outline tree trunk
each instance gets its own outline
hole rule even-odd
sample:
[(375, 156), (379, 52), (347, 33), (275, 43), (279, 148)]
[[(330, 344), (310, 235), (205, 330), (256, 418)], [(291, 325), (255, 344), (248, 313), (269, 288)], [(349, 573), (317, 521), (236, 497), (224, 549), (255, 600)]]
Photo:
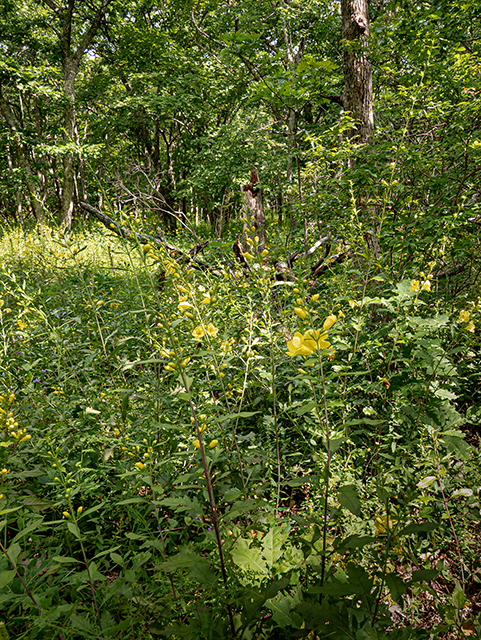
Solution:
[(342, 24), (342, 37), (345, 43), (343, 70), (344, 70), (344, 91), (343, 102), (344, 110), (350, 113), (355, 121), (355, 125), (349, 132), (350, 137), (356, 138), (358, 142), (366, 143), (373, 132), (374, 126), (372, 95), (372, 72), (371, 63), (368, 58), (368, 46), (370, 34), (368, 8), (368, 0), (341, 0)]
[[(65, 100), (64, 115), (64, 145), (74, 144), (76, 140), (75, 132), (76, 126), (75, 93), (75, 80), (78, 70), (78, 66), (73, 63), (69, 56), (63, 62), (63, 88)], [(73, 214), (75, 185), (74, 174), (74, 157), (73, 153), (69, 151), (63, 155), (63, 174), (62, 195), (60, 217), (59, 221), (62, 228), (69, 233), (71, 228)]]
[[(63, 115), (64, 132), (63, 137), (65, 146), (74, 146), (77, 141), (76, 130), (75, 83), (81, 60), (94, 38), (107, 9), (114, 0), (104, 0), (91, 19), (84, 24), (83, 34), (77, 47), (73, 50), (72, 33), (76, 0), (68, 0), (62, 5), (54, 0), (43, 0), (51, 8), (61, 24), (61, 31), (60, 42), (62, 54), (63, 92), (65, 103)], [(75, 183), (74, 174), (74, 153), (69, 149), (63, 154), (63, 180), (59, 221), (61, 226), (65, 231), (69, 232), (71, 227), (74, 204)]]
[(244, 220), (242, 238), (242, 247), (244, 251), (262, 252), (265, 247), (266, 241), (266, 224), (263, 204), (262, 191), (257, 185), (258, 181), (258, 177), (257, 173), (254, 169), (251, 174), (251, 179), (250, 183), (242, 187), (242, 193), (244, 202), (243, 211)]

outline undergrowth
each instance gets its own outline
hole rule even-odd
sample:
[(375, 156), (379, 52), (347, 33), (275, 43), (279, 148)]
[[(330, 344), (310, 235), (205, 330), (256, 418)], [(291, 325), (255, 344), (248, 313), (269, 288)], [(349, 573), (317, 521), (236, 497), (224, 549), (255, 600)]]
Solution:
[(397, 281), (370, 263), (360, 276), (362, 257), (333, 266), (316, 284), (309, 281), (309, 265), (302, 260), (295, 264), (295, 280), (276, 281), (273, 263), (282, 250), (275, 245), (262, 255), (252, 247), (246, 268), (235, 262), (229, 242), (212, 242), (198, 263), (186, 264), (165, 250), (119, 240), (105, 232), (78, 230), (67, 240), (46, 227), (27, 233), (6, 229), (1, 241), (0, 312), (1, 351), (0, 546), (0, 633), (9, 638), (257, 638), (417, 638), (464, 637), (480, 632), (481, 624), (476, 603), (481, 577), (479, 570), (479, 452), (475, 429), (479, 422), (479, 340), (475, 334), (481, 308), (477, 299), (450, 300), (432, 274), (434, 263)]

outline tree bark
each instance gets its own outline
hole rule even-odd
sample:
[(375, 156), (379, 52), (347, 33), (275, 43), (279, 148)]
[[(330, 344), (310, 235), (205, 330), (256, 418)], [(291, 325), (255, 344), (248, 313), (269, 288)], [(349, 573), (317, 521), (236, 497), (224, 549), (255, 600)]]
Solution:
[(368, 48), (370, 33), (368, 7), (368, 0), (341, 0), (342, 24), (342, 37), (345, 43), (343, 69), (344, 73), (344, 91), (343, 102), (344, 110), (350, 113), (355, 121), (354, 127), (349, 131), (349, 136), (362, 143), (366, 143), (373, 132), (374, 126), (372, 95), (372, 70), (371, 63), (368, 57)]
[(72, 34), (73, 18), (76, 0), (68, 0), (62, 7), (53, 0), (43, 0), (52, 9), (60, 21), (62, 30), (60, 38), (60, 42), (62, 53), (62, 85), (65, 102), (63, 114), (64, 142), (66, 149), (63, 156), (63, 180), (59, 223), (65, 231), (70, 232), (74, 206), (75, 181), (74, 177), (75, 171), (74, 165), (75, 155), (73, 149), (67, 149), (77, 144), (76, 126), (75, 83), (81, 60), (96, 35), (107, 8), (114, 0), (104, 0), (97, 10), (76, 49), (73, 52)]
[(242, 238), (242, 247), (244, 251), (262, 252), (265, 247), (266, 241), (266, 224), (263, 204), (262, 191), (257, 184), (259, 179), (257, 173), (254, 169), (251, 173), (251, 181), (242, 187), (243, 203), (243, 214), (244, 220)]

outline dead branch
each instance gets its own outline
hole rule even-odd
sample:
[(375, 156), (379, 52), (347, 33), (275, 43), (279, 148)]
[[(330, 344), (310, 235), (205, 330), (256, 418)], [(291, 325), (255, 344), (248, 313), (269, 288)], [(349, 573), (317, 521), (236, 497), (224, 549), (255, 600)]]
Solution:
[(312, 289), (316, 283), (317, 280), (321, 274), (333, 265), (339, 263), (343, 262), (347, 258), (352, 257), (352, 251), (345, 251), (338, 254), (333, 255), (327, 262), (322, 261), (324, 262), (313, 272), (312, 277), (313, 278), (309, 283), (309, 288)]
[(160, 230), (157, 230), (158, 237), (149, 236), (144, 234), (136, 233), (114, 221), (111, 217), (92, 206), (81, 201), (80, 205), (83, 209), (96, 218), (107, 228), (120, 237), (131, 239), (135, 239), (141, 244), (152, 244), (165, 247), (177, 260), (188, 263), (192, 262), (194, 267), (206, 270), (211, 270), (211, 267), (195, 260), (195, 256), (202, 252), (208, 245), (210, 241), (205, 241), (192, 248), (187, 252), (183, 252), (182, 250), (168, 242)]

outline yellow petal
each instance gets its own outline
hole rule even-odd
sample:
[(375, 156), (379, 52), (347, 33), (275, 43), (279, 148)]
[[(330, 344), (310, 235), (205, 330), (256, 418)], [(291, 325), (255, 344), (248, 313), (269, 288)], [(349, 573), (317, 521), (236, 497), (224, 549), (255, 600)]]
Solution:
[(207, 327), (206, 328), (206, 332), (209, 336), (214, 337), (216, 336), (219, 330), (219, 329), (215, 327), (212, 323), (209, 323)]
[(332, 314), (330, 314), (325, 320), (323, 324), (323, 330), (326, 331), (330, 329), (334, 324), (337, 320), (337, 319), (336, 315)]
[(205, 334), (204, 328), (201, 326), (197, 326), (192, 332), (192, 336), (197, 339), (201, 339)]

